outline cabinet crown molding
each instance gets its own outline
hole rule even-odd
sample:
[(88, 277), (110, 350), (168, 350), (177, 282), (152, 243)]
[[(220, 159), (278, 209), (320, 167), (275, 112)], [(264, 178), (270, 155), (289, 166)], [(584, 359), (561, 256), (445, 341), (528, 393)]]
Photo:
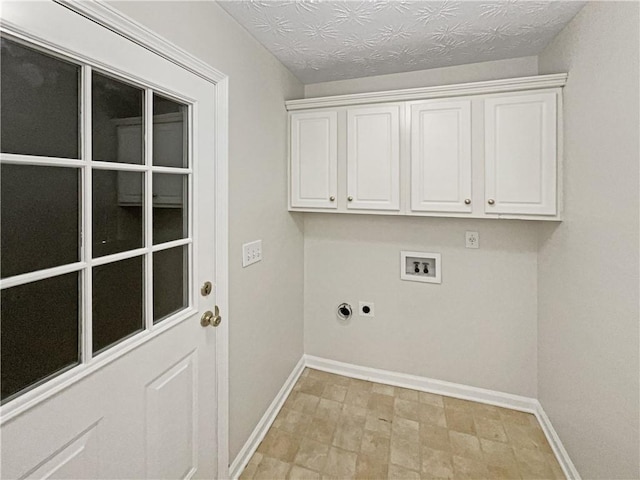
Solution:
[(390, 102), (421, 100), (433, 98), (443, 98), (457, 96), (510, 92), (558, 87), (562, 87), (567, 83), (568, 73), (553, 74), (485, 81), (478, 82), (396, 90), (342, 95), (293, 100), (285, 101), (287, 111), (294, 111), (307, 109)]

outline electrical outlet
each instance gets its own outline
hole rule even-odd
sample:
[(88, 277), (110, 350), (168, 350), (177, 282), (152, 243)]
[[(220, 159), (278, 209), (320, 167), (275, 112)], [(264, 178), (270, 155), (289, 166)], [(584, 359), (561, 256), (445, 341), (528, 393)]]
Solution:
[(262, 260), (262, 240), (257, 240), (252, 242), (244, 244), (242, 245), (243, 263), (242, 261), (243, 268)]
[(465, 247), (468, 248), (472, 248), (476, 249), (479, 248), (479, 236), (478, 232), (466, 231), (465, 234)]
[(359, 316), (371, 317), (375, 317), (374, 307), (374, 303), (372, 302), (360, 301), (359, 304)]

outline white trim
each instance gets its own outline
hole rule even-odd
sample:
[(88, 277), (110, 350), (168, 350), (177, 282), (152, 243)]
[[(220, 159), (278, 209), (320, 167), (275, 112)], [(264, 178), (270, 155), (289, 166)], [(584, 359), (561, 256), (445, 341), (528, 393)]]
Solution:
[(306, 365), (307, 356), (303, 355), (266, 411), (249, 437), (247, 441), (236, 457), (230, 468), (230, 478), (236, 480), (241, 474), (255, 452), (274, 421), (283, 404), (289, 395), (298, 379), (302, 373)]
[(491, 93), (499, 93), (557, 87), (562, 87), (566, 84), (568, 73), (540, 75), (525, 77), (439, 86), (415, 88), (398, 90), (311, 98), (285, 101), (287, 111), (315, 108), (377, 103), (422, 100), (432, 98), (440, 98), (454, 96), (486, 94)]
[[(215, 93), (216, 151), (215, 161), (217, 177), (215, 210), (216, 228), (216, 301), (222, 312), (228, 312), (228, 182), (229, 80), (227, 75), (221, 72), (142, 25), (101, 0), (89, 2), (81, 0), (54, 0), (62, 5), (183, 68), (213, 84)], [(217, 330), (216, 337), (217, 417), (218, 478), (226, 478), (228, 473), (228, 403), (229, 382), (228, 345), (229, 333), (227, 320)], [(180, 322), (181, 317), (150, 333), (144, 340), (156, 335)], [(96, 370), (105, 364), (93, 364), (92, 369)], [(181, 314), (194, 314), (193, 308)], [(92, 370), (86, 369), (82, 374), (87, 375)], [(10, 416), (14, 416), (19, 412), (15, 411)]]
[(309, 355), (303, 355), (305, 367), (354, 378), (421, 391), (443, 395), (530, 413), (535, 415), (566, 477), (570, 479), (581, 480), (579, 474), (541, 405), (537, 399), (434, 379), (384, 370), (360, 366)]

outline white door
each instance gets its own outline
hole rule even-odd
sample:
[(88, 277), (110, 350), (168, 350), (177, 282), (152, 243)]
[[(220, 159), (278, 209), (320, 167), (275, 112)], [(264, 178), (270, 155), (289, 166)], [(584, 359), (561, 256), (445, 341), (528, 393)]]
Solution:
[(399, 127), (400, 105), (385, 105), (383, 106), (348, 108), (347, 113), (347, 208), (354, 209), (399, 210), (399, 179), (400, 133)]
[(557, 214), (556, 201), (557, 137), (556, 114), (557, 93), (553, 90), (543, 92), (532, 92), (488, 97), (484, 102), (485, 114), (485, 213), (544, 215), (553, 215)]
[[(216, 329), (199, 324), (204, 311), (215, 311), (215, 292), (201, 296), (200, 285), (215, 278), (214, 179), (214, 84), (54, 2), (8, 2), (2, 4), (2, 225), (1, 286), (2, 300), (2, 389), (1, 424), (2, 478), (212, 478), (217, 476)], [(153, 150), (161, 114), (174, 113), (184, 125), (184, 135), (174, 135), (176, 155), (168, 157)], [(168, 184), (181, 192), (168, 206), (153, 203), (154, 186)], [(127, 185), (137, 184), (141, 196), (126, 203), (117, 191), (125, 176)], [(119, 140), (116, 126), (125, 119), (139, 127), (138, 134)], [(135, 142), (118, 148), (122, 142)]]
[(471, 212), (471, 103), (469, 100), (431, 101), (411, 104), (411, 210), (416, 211), (449, 212)]
[(290, 116), (291, 153), (291, 207), (322, 208), (337, 209), (337, 111), (320, 111), (316, 112), (294, 113)]

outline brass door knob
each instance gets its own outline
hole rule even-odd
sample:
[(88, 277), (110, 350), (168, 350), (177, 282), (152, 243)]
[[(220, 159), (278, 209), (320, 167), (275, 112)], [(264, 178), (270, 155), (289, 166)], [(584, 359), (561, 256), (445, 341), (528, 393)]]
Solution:
[(471, 204), (471, 199), (466, 199), (465, 198), (464, 203), (467, 205)]
[(348, 196), (347, 200), (350, 202), (353, 201), (353, 197), (352, 196)]
[(219, 309), (217, 305), (215, 307), (215, 313), (209, 310), (204, 313), (201, 318), (200, 322), (202, 327), (210, 326), (215, 327), (219, 326), (223, 318), (219, 314)]
[(335, 201), (335, 196), (330, 196), (329, 200), (332, 202)]
[(494, 205), (495, 203), (494, 199), (489, 199), (488, 202), (489, 205)]

